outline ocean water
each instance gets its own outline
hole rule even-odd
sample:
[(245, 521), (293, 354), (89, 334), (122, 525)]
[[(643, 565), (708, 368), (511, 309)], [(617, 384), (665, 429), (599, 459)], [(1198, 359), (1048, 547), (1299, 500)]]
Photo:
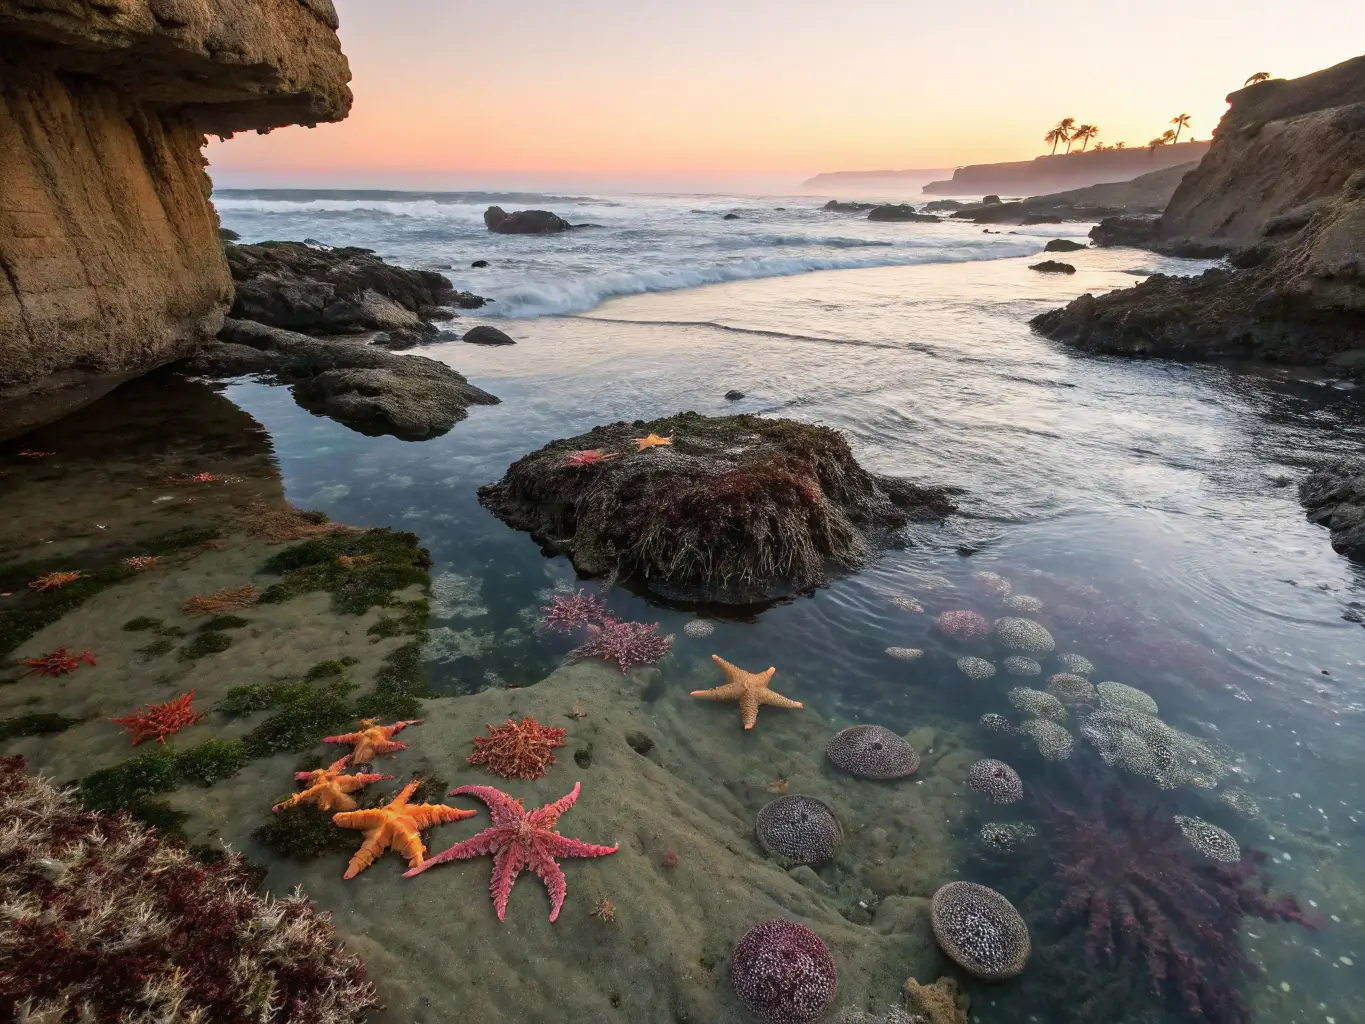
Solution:
[[(1027, 319), (1080, 293), (1126, 286), (1153, 272), (1194, 272), (1206, 265), (1124, 249), (1068, 253), (1079, 272), (1066, 279), (1027, 270), (1049, 237), (1085, 238), (1086, 224), (987, 235), (971, 224), (871, 224), (854, 215), (824, 213), (813, 198), (708, 196), (606, 197), (229, 191), (216, 196), (224, 224), (248, 239), (295, 238), (368, 246), (405, 265), (443, 269), (455, 284), (496, 300), (456, 325), (494, 321), (519, 343), (492, 349), (444, 339), (421, 349), (502, 399), (427, 443), (365, 437), (297, 408), (286, 390), (238, 380), (222, 392), (265, 429), (289, 500), (347, 523), (412, 529), (433, 554), (433, 616), (425, 666), (432, 685), (455, 698), (491, 689), (535, 686), (571, 647), (535, 632), (533, 610), (565, 587), (597, 587), (480, 508), (474, 493), (527, 451), (601, 423), (691, 410), (788, 416), (841, 429), (866, 468), (962, 489), (960, 516), (911, 529), (906, 544), (808, 597), (735, 616), (721, 609), (663, 607), (620, 588), (602, 590), (613, 615), (654, 623), (680, 639), (664, 668), (665, 686), (707, 677), (711, 651), (745, 667), (777, 666), (774, 689), (804, 701), (834, 727), (872, 721), (905, 733), (926, 725), (1016, 767), (1030, 791), (1078, 804), (1122, 790), (1169, 821), (1176, 813), (1207, 819), (1266, 857), (1262, 870), (1277, 892), (1295, 893), (1316, 930), (1247, 918), (1240, 943), (1259, 973), (1239, 979), (1252, 1014), (1188, 1014), (1172, 993), (1153, 994), (1140, 955), (1090, 960), (1081, 930), (1061, 928), (1049, 833), (1034, 804), (976, 812), (952, 826), (959, 876), (991, 884), (1017, 904), (1032, 930), (1036, 957), (1018, 982), (970, 986), (973, 1020), (991, 1024), (1028, 1020), (1365, 1022), (1365, 710), (1362, 570), (1339, 557), (1297, 504), (1294, 484), (1315, 460), (1360, 449), (1365, 423), (1357, 394), (1333, 381), (1288, 371), (1083, 358), (1030, 333)], [(968, 680), (956, 660), (975, 651), (954, 645), (931, 628), (936, 613), (965, 607), (991, 617), (1026, 614), (1047, 626), (1058, 647), (1094, 662), (1093, 681), (1121, 681), (1152, 696), (1164, 722), (1219, 752), (1221, 777), (1168, 790), (1103, 763), (1069, 715), (1075, 751), (1068, 762), (1047, 761), (1024, 738), (989, 732), (977, 722), (987, 712), (1022, 720), (1007, 697), (1011, 686), (1042, 686), (1061, 667), (1047, 655), (1042, 676)], [(592, 228), (557, 237), (500, 237), (483, 230), (481, 212), (489, 204), (547, 207)], [(1009, 857), (982, 847), (977, 829), (992, 819), (1034, 823), (1040, 836)], [(1042, 603), (1033, 614), (1011, 610), (990, 572)], [(683, 626), (700, 616), (716, 626), (705, 644), (684, 641)], [(1239, 814), (1221, 797), (1231, 789), (1252, 796), (1256, 811)], [(759, 730), (781, 730), (781, 712), (765, 708)], [(887, 656), (891, 646), (924, 650), (912, 663)]]

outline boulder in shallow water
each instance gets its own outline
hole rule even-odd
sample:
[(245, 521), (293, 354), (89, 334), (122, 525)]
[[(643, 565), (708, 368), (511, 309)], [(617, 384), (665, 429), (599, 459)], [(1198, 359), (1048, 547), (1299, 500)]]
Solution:
[(1311, 520), (1331, 530), (1331, 542), (1334, 549), (1356, 561), (1365, 562), (1365, 462), (1342, 461), (1324, 466), (1312, 472), (1299, 486), (1299, 496)]
[(1086, 245), (1067, 239), (1053, 239), (1047, 243), (1044, 249), (1045, 252), (1070, 252), (1086, 249)]
[(740, 400), (746, 397), (745, 393), (735, 389), (726, 392), (724, 396), (727, 401), (735, 401)]
[(1047, 260), (1034, 265), (1030, 265), (1029, 269), (1037, 272), (1044, 273), (1074, 274), (1077, 270), (1073, 265), (1053, 260)]
[(551, 443), (515, 462), (499, 482), (479, 488), (479, 501), (514, 528), (527, 531), (550, 554), (567, 554), (581, 574), (611, 575), (663, 598), (737, 604), (758, 603), (806, 592), (826, 583), (831, 573), (857, 568), (876, 550), (900, 543), (900, 531), (909, 521), (942, 519), (956, 510), (947, 490), (869, 474), (857, 464), (842, 434), (825, 427), (748, 415), (709, 417), (689, 412), (653, 421), (619, 422)]
[(489, 231), (505, 234), (549, 234), (562, 232), (573, 227), (570, 223), (552, 212), (541, 210), (525, 210), (508, 213), (498, 206), (491, 206), (485, 211), (484, 220)]
[(937, 223), (942, 219), (932, 215), (918, 213), (913, 206), (906, 204), (895, 205), (889, 204), (873, 208), (868, 214), (868, 221), (897, 222), (914, 222)]
[(516, 341), (499, 329), (486, 325), (478, 325), (466, 332), (461, 340), (467, 343), (485, 345), (514, 345)]
[(497, 404), (499, 399), (468, 383), (465, 377), (441, 362), (419, 356), (393, 354), (362, 342), (337, 339), (322, 340), (252, 322), (228, 319), (219, 336), (220, 340), (179, 365), (187, 372), (212, 377), (264, 374), (275, 382), (290, 385), (297, 404), (313, 412), (330, 417), (368, 436), (390, 434), (405, 440), (421, 440), (443, 434), (465, 416), (469, 405)]

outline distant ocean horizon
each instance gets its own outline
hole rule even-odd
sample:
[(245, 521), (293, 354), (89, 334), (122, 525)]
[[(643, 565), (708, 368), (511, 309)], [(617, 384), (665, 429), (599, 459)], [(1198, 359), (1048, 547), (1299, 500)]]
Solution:
[[(986, 235), (978, 225), (947, 220), (937, 224), (869, 222), (865, 215), (824, 211), (825, 197), (705, 193), (569, 194), (532, 192), (269, 188), (215, 190), (214, 199), (223, 223), (247, 241), (311, 239), (327, 245), (363, 245), (404, 266), (441, 271), (458, 287), (493, 299), (488, 314), (507, 319), (587, 312), (614, 297), (821, 271), (1000, 259), (1036, 253), (1048, 238), (1072, 235), (1083, 238), (1090, 225), (1042, 226)], [(512, 209), (547, 208), (582, 228), (551, 236), (506, 236), (487, 231), (482, 215), (490, 204)], [(475, 270), (471, 262), (487, 259), (489, 267)], [(902, 201), (908, 197), (889, 194), (882, 199)]]

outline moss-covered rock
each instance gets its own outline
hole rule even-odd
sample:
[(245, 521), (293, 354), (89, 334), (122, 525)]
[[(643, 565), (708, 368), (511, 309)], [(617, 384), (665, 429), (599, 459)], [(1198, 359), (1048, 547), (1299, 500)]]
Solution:
[(331, 593), (334, 609), (359, 616), (374, 606), (387, 607), (401, 604), (394, 592), (414, 584), (425, 585), (429, 580), (430, 555), (419, 544), (415, 534), (382, 528), (358, 533), (338, 533), (316, 538), (291, 547), (271, 557), (262, 568), (262, 573), (282, 575), (282, 581), (266, 589), (258, 600), (265, 604), (281, 602), (305, 592), (326, 591)]
[[(710, 418), (689, 412), (653, 421), (619, 422), (551, 443), (513, 463), (500, 482), (479, 488), (479, 500), (509, 525), (528, 532), (550, 553), (567, 554), (581, 573), (626, 579), (663, 598), (738, 603), (760, 602), (811, 590), (825, 583), (831, 572), (858, 567), (874, 550), (895, 544), (908, 521), (940, 519), (956, 510), (946, 490), (873, 475), (858, 466), (843, 435), (829, 428), (789, 420), (743, 415)], [(653, 434), (672, 439), (670, 444), (639, 449), (635, 441)], [(572, 456), (591, 450), (610, 457), (580, 465)]]
[(330, 814), (311, 804), (296, 804), (272, 814), (270, 820), (253, 831), (252, 837), (279, 856), (302, 861), (310, 860), (327, 853), (353, 853), (355, 834), (335, 825)]

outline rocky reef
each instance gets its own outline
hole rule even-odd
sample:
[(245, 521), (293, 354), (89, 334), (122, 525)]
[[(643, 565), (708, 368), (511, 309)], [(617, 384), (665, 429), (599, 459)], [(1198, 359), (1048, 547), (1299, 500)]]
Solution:
[(201, 151), (206, 135), (341, 120), (350, 109), (349, 70), (336, 34), (337, 16), (330, 0), (132, 0), (103, 4), (0, 1), (0, 214), (0, 409), (0, 437), (16, 434), (92, 400), (119, 382), (191, 351), (215, 335), (231, 303), (232, 289)]
[(1161, 213), (1186, 174), (1196, 166), (1193, 161), (1142, 174), (1130, 181), (1110, 182), (1016, 201), (958, 205), (952, 214), (953, 218), (985, 224), (1035, 224), (1068, 221), (1089, 221), (1113, 216), (1156, 215)]
[(870, 474), (856, 463), (845, 439), (836, 430), (785, 420), (749, 416), (708, 417), (689, 412), (663, 419), (599, 426), (584, 434), (555, 441), (515, 462), (498, 483), (479, 488), (479, 501), (514, 528), (526, 531), (549, 552), (568, 555), (581, 573), (625, 580), (666, 599), (744, 604), (767, 601), (810, 590), (827, 582), (830, 572), (859, 566), (873, 551), (896, 543), (899, 531), (908, 521), (940, 519), (955, 511), (947, 491)]
[(368, 343), (337, 338), (319, 339), (245, 320), (228, 319), (219, 335), (220, 341), (178, 365), (189, 374), (217, 378), (254, 374), (271, 383), (288, 384), (298, 405), (369, 435), (390, 434), (405, 440), (421, 440), (445, 434), (456, 422), (466, 418), (469, 405), (497, 404), (499, 399), (470, 384), (462, 374), (432, 358), (391, 353)]
[(1311, 520), (1328, 528), (1331, 533), (1331, 542), (1334, 549), (1358, 562), (1365, 562), (1365, 465), (1355, 462), (1343, 461), (1319, 467), (1299, 484), (1299, 496)]
[(1038, 315), (1031, 323), (1040, 333), (1085, 351), (1189, 359), (1250, 358), (1289, 364), (1324, 366), (1351, 375), (1365, 368), (1365, 171), (1365, 56), (1298, 80), (1262, 83), (1233, 94), (1209, 154), (1182, 182), (1161, 218), (1153, 223), (1131, 220), (1102, 225), (1105, 243), (1141, 242), (1159, 251), (1204, 256), (1230, 253), (1229, 266), (1214, 268), (1195, 278), (1154, 275), (1135, 287), (1099, 296), (1083, 295), (1064, 308)]

